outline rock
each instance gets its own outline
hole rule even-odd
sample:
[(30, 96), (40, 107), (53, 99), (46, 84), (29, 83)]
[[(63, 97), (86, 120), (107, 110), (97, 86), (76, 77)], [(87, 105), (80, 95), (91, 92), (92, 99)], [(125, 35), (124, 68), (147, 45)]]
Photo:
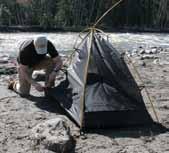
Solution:
[(134, 52), (130, 54), (132, 55), (130, 56), (133, 56), (138, 55)]
[(17, 68), (13, 66), (0, 66), (0, 74), (8, 75), (12, 74), (16, 74), (17, 72)]
[(146, 49), (145, 52), (147, 54), (152, 54), (151, 50), (150, 49)]
[(38, 70), (40, 71), (34, 71), (32, 75), (32, 78), (36, 81), (45, 81), (45, 72), (42, 70)]
[(40, 145), (49, 150), (59, 153), (67, 153), (71, 151), (74, 148), (75, 142), (73, 139), (73, 138), (70, 133), (70, 129), (67, 123), (68, 121), (65, 117), (61, 116), (58, 117), (39, 124), (35, 126), (32, 130), (31, 136), (30, 136), (34, 143), (34, 145)]
[(169, 48), (166, 48), (162, 51), (165, 52), (167, 52), (165, 53), (169, 52)]
[(131, 54), (130, 53), (126, 53), (127, 58), (128, 57), (131, 57)]
[(142, 60), (147, 59), (156, 59), (159, 58), (153, 55), (142, 55), (140, 59)]
[(138, 54), (142, 54), (140, 55), (147, 54), (156, 54), (160, 52), (161, 50), (161, 48), (153, 47), (147, 49), (141, 48), (139, 48), (139, 50)]
[(133, 49), (132, 52), (133, 53), (137, 53), (139, 51), (137, 49)]
[(159, 53), (165, 51), (164, 48), (160, 47), (157, 48), (157, 49)]
[(159, 64), (159, 59), (155, 59), (153, 62), (153, 64)]
[(165, 73), (168, 71), (166, 69), (162, 71)]
[(139, 54), (144, 54), (145, 52), (144, 48), (143, 50), (142, 48), (139, 52)]
[(146, 63), (143, 61), (138, 61), (138, 64), (141, 66), (146, 67)]
[(152, 54), (157, 54), (158, 52), (156, 48), (152, 48), (151, 50)]
[(125, 51), (125, 55), (128, 57), (131, 57), (131, 53), (128, 51), (126, 53)]
[(9, 59), (10, 58), (4, 57), (0, 59), (0, 64), (4, 64), (8, 63)]

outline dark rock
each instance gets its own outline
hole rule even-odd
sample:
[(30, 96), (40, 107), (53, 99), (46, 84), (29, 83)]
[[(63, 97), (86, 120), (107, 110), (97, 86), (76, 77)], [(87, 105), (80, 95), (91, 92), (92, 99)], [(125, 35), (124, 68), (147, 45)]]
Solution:
[(147, 59), (155, 59), (159, 58), (153, 55), (151, 55), (147, 54), (149, 55), (142, 55), (140, 59), (142, 60)]
[(139, 52), (139, 54), (144, 54), (145, 52), (144, 48), (143, 50), (142, 48)]
[(0, 68), (0, 74), (6, 74), (7, 75), (12, 74), (16, 74), (17, 72), (15, 68)]

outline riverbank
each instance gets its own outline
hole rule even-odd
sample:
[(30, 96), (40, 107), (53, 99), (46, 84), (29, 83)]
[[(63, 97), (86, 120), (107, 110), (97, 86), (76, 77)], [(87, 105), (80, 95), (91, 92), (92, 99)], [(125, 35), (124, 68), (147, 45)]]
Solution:
[[(2, 26), (1, 24), (0, 28), (0, 32), (7, 33), (5, 32), (10, 32), (14, 33), (19, 32), (80, 32), (87, 28), (83, 26), (71, 27), (50, 27), (32, 26)], [(169, 28), (165, 28), (159, 29), (161, 28), (156, 28), (138, 27), (117, 27), (117, 28), (102, 26), (104, 27), (100, 26), (102, 27), (97, 27), (106, 32), (120, 32), (124, 33), (126, 32), (139, 33), (137, 32), (146, 33), (169, 33)]]
[[(138, 48), (134, 52), (128, 52), (126, 56), (130, 57), (133, 63), (136, 67), (150, 94), (150, 95), (154, 102), (154, 106), (160, 120), (160, 124), (157, 124), (150, 127), (139, 127), (115, 129), (103, 130), (98, 130), (100, 129), (89, 131), (84, 137), (79, 137), (76, 130), (76, 127), (71, 127), (71, 133), (76, 141), (76, 145), (72, 153), (136, 153), (168, 153), (169, 149), (169, 93), (168, 95), (169, 87), (169, 50), (156, 47), (148, 51), (144, 48)], [(28, 99), (20, 97), (15, 93), (7, 89), (8, 80), (11, 78), (16, 78), (16, 74), (12, 73), (2, 74), (0, 76), (0, 129), (0, 152), (5, 153), (55, 153), (51, 151), (43, 149), (44, 150), (38, 149), (33, 147), (30, 137), (31, 130), (39, 123), (42, 123), (50, 119), (56, 118), (60, 114), (62, 114), (56, 103), (45, 98), (44, 97), (43, 93), (39, 93), (32, 88), (31, 91), (32, 97)], [(152, 108), (145, 94), (143, 88), (142, 93), (148, 110), (155, 122), (156, 120)], [(131, 70), (137, 81), (139, 83), (138, 79), (130, 65)], [(6, 68), (6, 63), (1, 63), (2, 67)], [(12, 61), (12, 58), (7, 61)]]

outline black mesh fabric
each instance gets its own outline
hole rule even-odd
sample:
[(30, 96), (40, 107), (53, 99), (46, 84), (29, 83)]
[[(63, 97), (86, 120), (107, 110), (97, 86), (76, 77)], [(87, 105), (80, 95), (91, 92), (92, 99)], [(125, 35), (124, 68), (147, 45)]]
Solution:
[[(119, 126), (125, 126), (141, 124), (152, 123), (152, 119), (147, 111), (143, 100), (138, 87), (128, 68), (123, 59), (117, 50), (108, 42), (99, 35), (100, 34), (94, 33), (91, 50), (90, 52), (89, 39), (87, 37), (79, 47), (78, 51), (74, 57), (72, 64), (68, 67), (66, 80), (56, 87), (49, 92), (49, 96), (53, 97), (65, 109), (78, 125), (82, 128), (112, 127)], [(87, 82), (85, 82), (85, 68), (88, 62), (87, 58), (89, 54), (89, 58), (90, 57), (87, 76)], [(82, 103), (84, 99), (84, 107), (82, 107), (83, 103)], [(83, 98), (83, 92), (85, 93)]]

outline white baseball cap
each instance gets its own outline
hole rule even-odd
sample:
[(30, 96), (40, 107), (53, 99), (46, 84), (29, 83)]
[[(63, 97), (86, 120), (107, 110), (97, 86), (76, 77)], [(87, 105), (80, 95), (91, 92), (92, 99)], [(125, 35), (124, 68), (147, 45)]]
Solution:
[(39, 36), (35, 38), (34, 39), (33, 44), (34, 42), (35, 49), (38, 55), (39, 54), (46, 54), (47, 52), (47, 42), (48, 42), (46, 37), (44, 36)]

